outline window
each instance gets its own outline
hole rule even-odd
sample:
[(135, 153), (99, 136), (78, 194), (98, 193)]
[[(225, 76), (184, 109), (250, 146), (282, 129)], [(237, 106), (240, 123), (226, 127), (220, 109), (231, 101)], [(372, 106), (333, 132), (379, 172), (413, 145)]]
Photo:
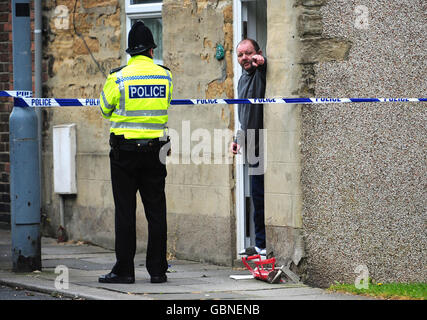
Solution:
[[(143, 21), (146, 26), (152, 30), (154, 41), (158, 47), (154, 50), (154, 62), (158, 64), (163, 64), (163, 39), (162, 34), (163, 30), (162, 25), (162, 0), (126, 0), (126, 23), (127, 35), (135, 22), (139, 20)], [(127, 36), (126, 39), (127, 42)]]

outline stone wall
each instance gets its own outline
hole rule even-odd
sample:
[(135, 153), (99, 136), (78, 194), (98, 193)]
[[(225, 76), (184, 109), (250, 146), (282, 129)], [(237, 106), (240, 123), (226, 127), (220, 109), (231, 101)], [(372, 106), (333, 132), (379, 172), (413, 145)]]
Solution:
[[(123, 54), (121, 50), (121, 34), (122, 30), (120, 22), (121, 8), (118, 0), (100, 1), (87, 1), (44, 1), (43, 5), (45, 29), (44, 36), (44, 58), (48, 61), (49, 71), (49, 77), (46, 83), (46, 93), (49, 97), (66, 98), (71, 97), (92, 98), (98, 96), (104, 84), (106, 77), (111, 69), (120, 65)], [(57, 9), (61, 6), (65, 6), (67, 10)]]
[[(176, 145), (172, 144), (172, 156), (168, 171), (167, 189), (168, 203), (169, 244), (173, 253), (180, 258), (201, 260), (222, 264), (231, 264), (235, 256), (235, 225), (233, 191), (234, 184), (232, 163), (227, 150), (234, 124), (232, 105), (200, 105), (198, 106), (174, 106), (169, 109), (169, 127), (177, 132), (180, 140), (176, 140)], [(232, 59), (233, 49), (232, 26), (232, 0), (212, 1), (163, 1), (164, 48), (164, 64), (171, 68), (174, 79), (174, 99), (189, 98), (233, 98), (233, 70)], [(218, 43), (224, 46), (225, 58), (218, 61), (215, 57), (215, 49)], [(202, 161), (196, 161), (199, 154), (196, 150), (205, 151), (206, 158)], [(218, 134), (225, 134), (220, 140)], [(215, 149), (216, 142), (220, 148)]]
[[(426, 181), (425, 143), (427, 114), (422, 104), (371, 104), (343, 105), (267, 105), (264, 114), (267, 131), (266, 213), (267, 245), (280, 262), (291, 258), (294, 270), (299, 272), (307, 283), (326, 287), (336, 281), (353, 283), (357, 275), (354, 270), (361, 264), (367, 267), (371, 278), (379, 282), (402, 281), (426, 281), (425, 258)], [(426, 10), (426, 2), (414, 1), (391, 2), (387, 1), (369, 1), (357, 3), (346, 1), (304, 0), (286, 1), (268, 1), (268, 39), (269, 65), (266, 96), (335, 97), (422, 97), (426, 91), (425, 73), (426, 31), (423, 15)], [(364, 21), (366, 8), (368, 13), (368, 21)]]
[[(204, 105), (195, 107), (174, 106), (169, 109), (169, 125), (173, 140), (172, 156), (168, 159), (166, 189), (168, 216), (168, 248), (170, 256), (222, 264), (231, 264), (235, 254), (234, 207), (232, 197), (232, 162), (227, 152), (234, 121), (231, 106)], [(74, 29), (74, 1), (47, 1), (44, 8), (46, 27), (45, 48), (45, 59), (48, 63), (49, 77), (45, 87), (48, 96), (62, 98), (78, 97), (83, 98), (97, 98), (105, 81), (104, 74), (111, 69), (126, 63), (125, 44), (126, 35), (124, 5), (121, 1), (77, 1), (75, 18), (77, 33)], [(52, 128), (56, 124), (77, 123), (77, 195), (65, 197), (65, 224), (70, 239), (80, 239), (114, 249), (114, 207), (111, 188), (108, 152), (109, 122), (101, 118), (98, 108), (58, 108), (44, 111), (43, 146), (44, 189), (43, 196), (44, 234), (55, 235), (59, 224), (59, 196), (53, 193)], [(224, 1), (163, 1), (163, 46), (164, 64), (172, 70), (174, 84), (173, 99), (190, 98), (233, 97), (232, 40), (232, 0)], [(137, 224), (138, 251), (145, 251), (147, 239), (147, 227), (142, 203), (138, 197)], [(58, 29), (54, 9), (60, 4), (66, 5), (70, 14), (69, 29)], [(216, 44), (222, 44), (225, 49), (225, 58), (219, 61), (215, 59)], [(83, 37), (93, 56), (88, 53)], [(218, 141), (222, 146), (214, 148)]]
[[(297, 266), (305, 252), (301, 242), (301, 210), (302, 196), (300, 182), (300, 156), (299, 152), (300, 130), (300, 108), (295, 105), (286, 105), (272, 104), (264, 106), (264, 127), (267, 131), (266, 169), (265, 180), (265, 218), (267, 241), (267, 250), (273, 252), (279, 263), (288, 258), (292, 259)], [(297, 28), (298, 18), (301, 11), (294, 1), (267, 1), (267, 25), (268, 39), (267, 43), (268, 63), (266, 97), (285, 96), (290, 97), (298, 93), (301, 87), (300, 80), (303, 68), (300, 64), (300, 42)]]
[[(427, 112), (424, 104), (399, 103), (379, 104), (366, 104), (305, 106), (302, 111), (301, 161), (302, 165), (301, 180), (303, 199), (302, 215), (308, 268), (308, 283), (326, 287), (336, 281), (353, 283), (357, 275), (354, 271), (358, 265), (366, 265), (370, 277), (379, 282), (393, 282), (426, 281), (426, 238), (425, 227), (427, 207), (426, 178), (426, 128)], [(303, 8), (314, 12), (321, 28), (315, 39), (308, 41), (317, 45), (317, 49), (303, 43), (303, 61), (313, 63), (310, 67), (316, 97), (421, 97), (427, 92), (426, 71), (426, 26), (425, 22), (426, 2), (414, 0), (392, 1), (379, 0), (369, 1), (331, 1), (302, 1), (314, 4), (314, 8)]]
[[(43, 39), (44, 61), (47, 66), (48, 77), (44, 83), (44, 96), (60, 98), (98, 98), (110, 70), (123, 64), (125, 56), (122, 46), (122, 33), (126, 33), (121, 24), (123, 9), (119, 1), (114, 0), (104, 1), (43, 1)], [(59, 224), (59, 195), (53, 192), (53, 171), (52, 132), (55, 125), (70, 123), (77, 123), (77, 155), (76, 160), (77, 182), (77, 194), (65, 196), (65, 226), (69, 239), (89, 241), (110, 248), (114, 248), (114, 207), (111, 188), (108, 153), (109, 122), (103, 119), (97, 107), (91, 108), (60, 107), (60, 108), (43, 109), (43, 149), (42, 153), (43, 169), (43, 205), (42, 210), (43, 234), (56, 237)]]

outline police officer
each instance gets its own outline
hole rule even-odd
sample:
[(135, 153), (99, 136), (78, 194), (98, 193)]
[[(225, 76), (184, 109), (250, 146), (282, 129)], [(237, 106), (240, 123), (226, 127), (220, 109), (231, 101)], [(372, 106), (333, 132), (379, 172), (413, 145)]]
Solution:
[(99, 283), (135, 283), (134, 260), (136, 245), (136, 194), (139, 190), (148, 223), (148, 238), (146, 264), (152, 283), (167, 282), (166, 272), (168, 267), (166, 256), (167, 230), (166, 216), (165, 181), (166, 175), (165, 158), (159, 157), (161, 150), (168, 141), (167, 133), (168, 109), (173, 91), (172, 76), (170, 70), (153, 62), (153, 51), (156, 47), (151, 30), (138, 20), (132, 27), (128, 36), (128, 47), (126, 51), (131, 57), (126, 66), (111, 70), (100, 96), (100, 107), (102, 116), (111, 121), (110, 138), (110, 161), (112, 185), (115, 207), (115, 242), (116, 262), (110, 273), (99, 277)]

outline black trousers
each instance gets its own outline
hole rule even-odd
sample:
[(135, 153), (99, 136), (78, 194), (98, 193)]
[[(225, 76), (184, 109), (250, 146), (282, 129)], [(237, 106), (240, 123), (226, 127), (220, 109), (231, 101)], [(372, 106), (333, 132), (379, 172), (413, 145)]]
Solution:
[(266, 237), (265, 226), (264, 203), (264, 175), (251, 175), (251, 194), (254, 207), (254, 215), (255, 241), (255, 245), (259, 248), (263, 249), (266, 248)]
[(158, 276), (166, 273), (168, 266), (166, 257), (167, 243), (167, 232), (165, 186), (165, 180), (167, 173), (165, 165), (159, 159), (159, 153), (160, 147), (156, 147), (143, 151), (128, 151), (116, 149), (110, 151), (111, 178), (115, 207), (115, 241), (116, 263), (111, 271), (121, 276), (134, 276), (134, 259), (136, 248), (136, 195), (138, 190), (144, 207), (148, 226), (148, 239), (146, 259), (146, 266), (150, 276)]

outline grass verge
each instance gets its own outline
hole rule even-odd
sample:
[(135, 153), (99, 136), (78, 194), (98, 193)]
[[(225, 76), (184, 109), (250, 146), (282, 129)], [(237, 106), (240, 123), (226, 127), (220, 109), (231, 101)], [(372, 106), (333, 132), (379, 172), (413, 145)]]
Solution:
[(328, 288), (329, 291), (341, 292), (350, 293), (358, 295), (371, 296), (378, 298), (396, 300), (427, 300), (427, 283), (370, 283), (367, 289), (362, 288), (358, 289), (354, 284), (344, 284), (336, 282), (336, 283)]

